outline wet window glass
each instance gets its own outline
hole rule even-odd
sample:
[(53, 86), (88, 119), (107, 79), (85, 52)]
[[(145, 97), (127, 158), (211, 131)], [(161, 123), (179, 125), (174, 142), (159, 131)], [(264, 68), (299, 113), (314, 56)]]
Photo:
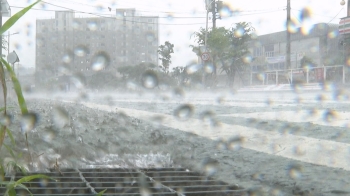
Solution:
[(241, 195), (350, 195), (350, 70), (350, 0), (323, 1), (279, 0), (189, 0), (117, 0), (43, 0), (2, 0), (0, 8), (1, 27), (0, 100), (0, 195)]

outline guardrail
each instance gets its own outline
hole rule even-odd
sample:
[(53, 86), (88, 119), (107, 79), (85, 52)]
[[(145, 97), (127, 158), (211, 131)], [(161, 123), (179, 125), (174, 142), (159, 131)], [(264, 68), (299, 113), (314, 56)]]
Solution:
[(250, 76), (250, 85), (257, 84), (265, 85), (274, 84), (289, 84), (297, 82), (301, 82), (305, 84), (314, 83), (320, 83), (326, 81), (330, 81), (342, 83), (344, 84), (346, 81), (346, 67), (342, 65), (335, 66), (311, 67), (283, 70), (273, 70), (269, 71), (257, 72), (251, 71)]

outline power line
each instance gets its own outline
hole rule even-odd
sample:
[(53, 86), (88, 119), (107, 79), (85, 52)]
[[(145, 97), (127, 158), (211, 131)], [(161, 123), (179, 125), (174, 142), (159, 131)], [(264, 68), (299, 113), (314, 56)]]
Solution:
[[(89, 12), (80, 11), (69, 8), (63, 6), (59, 6), (51, 3), (45, 2), (47, 1), (41, 1), (43, 2), (50, 5), (61, 8), (69, 10), (74, 12), (86, 14), (92, 15), (104, 18), (119, 20), (120, 20), (120, 19), (109, 17), (107, 17), (102, 15)], [(192, 23), (180, 24), (176, 24), (160, 23), (144, 22), (140, 21), (128, 20), (121, 20), (122, 21), (126, 21), (135, 23), (146, 24), (150, 24), (167, 25), (191, 25), (206, 24), (204, 23)]]
[[(156, 12), (170, 14), (178, 13), (179, 14), (194, 14), (190, 12), (189, 12), (169, 11), (159, 11), (143, 10), (138, 10), (138, 12), (142, 12), (151, 13), (149, 12), (153, 13)], [(99, 6), (83, 3), (75, 2), (76, 1), (60, 0), (63, 1), (68, 2), (70, 3), (83, 5), (95, 8), (99, 8)], [(109, 10), (107, 5), (106, 8), (104, 8), (100, 7), (104, 10)], [(205, 12), (202, 13), (205, 14)]]
[[(311, 12), (310, 14), (312, 15), (325, 17), (329, 18), (333, 18), (333, 16), (328, 16), (314, 13)], [(303, 10), (295, 9), (291, 9), (295, 11), (303, 12)], [(339, 14), (338, 12), (337, 16)]]
[(343, 6), (340, 11), (336, 14), (336, 16), (331, 19), (328, 23), (328, 24), (332, 22), (341, 12), (343, 10)]
[[(49, 2), (43, 1), (42, 2), (52, 6), (57, 7), (75, 12), (76, 13), (86, 14), (95, 16), (100, 17), (112, 19), (111, 14), (104, 14), (91, 12), (81, 11), (58, 5)], [(268, 11), (257, 13), (242, 14), (236, 13), (228, 17), (241, 16), (255, 15), (262, 14), (276, 12), (282, 10), (274, 10), (272, 11)], [(170, 16), (162, 17), (156, 16), (159, 18), (164, 18), (173, 19), (171, 18), (178, 19), (189, 19), (194, 18), (192, 19), (201, 18), (206, 18), (204, 17), (182, 17)], [(158, 24), (161, 25), (194, 25), (205, 24), (204, 22), (202, 23), (193, 23), (179, 24), (159, 23)], [(156, 24), (158, 23), (155, 23), (138, 21), (130, 20), (125, 20), (125, 21), (143, 24)], [(44, 9), (32, 8), (33, 10), (44, 11), (51, 11), (49, 12), (56, 11), (63, 11), (61, 10)], [(9, 7), (16, 8), (23, 8), (25, 7), (15, 6), (11, 6)], [(120, 19), (114, 18), (114, 19), (118, 20), (122, 20)]]
[[(184, 17), (176, 16), (158, 16), (158, 18), (165, 18), (174, 19), (172, 18), (178, 19), (182, 19), (199, 18), (204, 18), (206, 17), (198, 16), (199, 17), (191, 16), (193, 17), (189, 16), (182, 16)], [(63, 11), (61, 10), (44, 9), (35, 8), (31, 8), (31, 10), (43, 11), (52, 12), (59, 11)], [(114, 14), (104, 14), (92, 12), (85, 12), (88, 13), (95, 14), (103, 16), (110, 16)], [(21, 9), (26, 7), (14, 6), (9, 6), (12, 8), (17, 8)], [(127, 18), (130, 17), (134, 17), (132, 16), (123, 16)], [(76, 12), (81, 12), (79, 11), (78, 11)]]
[[(139, 10), (139, 9), (136, 11), (141, 12), (161, 13), (172, 14), (194, 14), (193, 12), (189, 12), (173, 11), (160, 11), (142, 10), (143, 9)], [(249, 12), (267, 12), (277, 10), (285, 9), (285, 6), (281, 7), (273, 8), (266, 9), (256, 10), (243, 10), (231, 11), (234, 12), (242, 13)], [(78, 2), (70, 0), (59, 0), (62, 1), (68, 2), (70, 3), (83, 5), (95, 8), (98, 8), (99, 6), (83, 3)], [(206, 14), (206, 11), (202, 11), (204, 12), (195, 12), (201, 14)], [(104, 10), (108, 10), (108, 6), (105, 7), (107, 8), (101, 8)], [(100, 2), (108, 3), (109, 2), (101, 1)], [(95, 0), (97, 1), (99, 0)]]
[[(73, 9), (60, 6), (49, 3), (46, 4), (48, 4), (65, 9), (66, 9), (77, 12), (78, 13), (90, 14), (97, 15), (101, 17), (106, 16), (110, 16), (114, 14), (107, 14), (92, 12), (88, 12), (75, 10)], [(283, 10), (281, 9), (277, 10), (275, 10), (260, 12), (256, 13), (240, 14), (240, 12), (238, 12), (231, 14), (233, 16), (226, 16), (228, 17), (243, 16), (256, 15), (281, 11)], [(158, 18), (170, 18), (168, 19), (177, 18), (182, 18), (186, 19), (193, 18), (206, 18), (203, 16), (174, 16), (171, 15), (167, 16), (158, 16)], [(31, 8), (32, 10), (43, 11), (53, 12), (58, 11), (62, 11), (62, 10), (44, 9), (35, 8)], [(16, 6), (9, 6), (12, 8), (17, 8), (21, 9), (26, 7)], [(134, 17), (132, 16), (124, 16), (127, 17)], [(138, 12), (139, 12), (139, 10), (135, 10)], [(145, 17), (147, 17), (146, 15)]]

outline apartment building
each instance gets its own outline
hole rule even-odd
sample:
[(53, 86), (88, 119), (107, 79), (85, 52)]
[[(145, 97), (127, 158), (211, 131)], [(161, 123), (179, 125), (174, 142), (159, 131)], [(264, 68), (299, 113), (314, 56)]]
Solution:
[(107, 72), (116, 71), (117, 66), (133, 65), (144, 62), (158, 64), (158, 16), (138, 16), (135, 9), (117, 9), (114, 17), (88, 17), (90, 18), (75, 17), (75, 13), (68, 11), (55, 11), (55, 19), (41, 19), (36, 21), (36, 67), (37, 81), (42, 82), (56, 77), (78, 73), (87, 76), (94, 74), (97, 71)]

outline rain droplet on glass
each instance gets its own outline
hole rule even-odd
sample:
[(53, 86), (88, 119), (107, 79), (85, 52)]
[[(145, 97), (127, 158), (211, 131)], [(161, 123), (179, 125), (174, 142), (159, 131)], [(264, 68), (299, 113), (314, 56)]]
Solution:
[(22, 115), (20, 120), (21, 128), (22, 132), (25, 133), (34, 129), (38, 121), (38, 115), (35, 113), (29, 113)]
[(69, 115), (68, 113), (64, 108), (60, 107), (55, 107), (53, 111), (52, 112), (53, 121), (55, 126), (57, 126), (57, 128), (61, 128), (64, 127), (64, 126), (69, 124)]
[(92, 64), (92, 70), (95, 71), (100, 71), (107, 68), (109, 66), (110, 62), (110, 58), (108, 54), (106, 52), (102, 51), (103, 52), (99, 52), (93, 57)]
[(194, 108), (193, 107), (193, 106), (189, 104), (185, 104), (180, 106), (174, 111), (174, 116), (178, 118), (180, 120), (187, 120), (192, 117)]
[(151, 70), (148, 70), (143, 73), (141, 78), (141, 82), (143, 86), (144, 87), (148, 89), (152, 89), (158, 86), (158, 77), (155, 71)]

